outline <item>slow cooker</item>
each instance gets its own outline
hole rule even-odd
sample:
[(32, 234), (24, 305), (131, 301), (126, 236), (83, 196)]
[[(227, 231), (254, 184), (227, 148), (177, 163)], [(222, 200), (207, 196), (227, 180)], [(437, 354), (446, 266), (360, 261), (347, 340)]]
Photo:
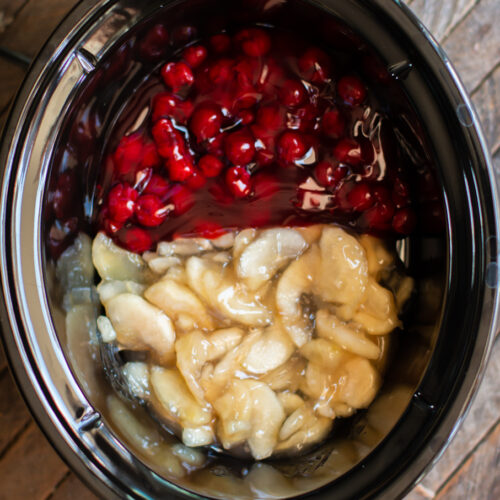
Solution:
[[(32, 65), (12, 107), (3, 138), (0, 160), (2, 172), (0, 247), (2, 289), (1, 316), (4, 341), (11, 367), (23, 394), (38, 423), (67, 463), (95, 492), (105, 498), (289, 498), (306, 495), (312, 498), (394, 498), (403, 496), (431, 466), (455, 434), (480, 380), (496, 329), (498, 304), (498, 201), (493, 170), (480, 125), (465, 90), (444, 52), (402, 2), (381, 0), (285, 0), (281, 1), (175, 0), (142, 2), (131, 0), (95, 0), (78, 4), (52, 35)], [(441, 190), (439, 203), (433, 207), (440, 225), (423, 229), (400, 243), (399, 250), (416, 282), (417, 294), (407, 315), (409, 327), (401, 337), (380, 395), (371, 407), (343, 425), (343, 432), (300, 458), (256, 463), (218, 456), (202, 474), (177, 480), (164, 474), (130, 445), (108, 416), (104, 402), (110, 390), (88, 336), (92, 321), (82, 325), (80, 338), (67, 338), (53, 258), (46, 246), (53, 224), (47, 200), (63, 166), (72, 169), (78, 180), (77, 208), (70, 214), (76, 229), (90, 231), (94, 206), (93, 191), (98, 175), (99, 155), (114, 117), (133, 94), (133, 87), (158, 64), (154, 59), (142, 61), (132, 49), (125, 56), (134, 60), (132, 73), (122, 75), (123, 48), (137, 47), (150, 27), (159, 21), (180, 37), (194, 29), (209, 32), (226, 25), (258, 22), (298, 31), (324, 45), (374, 58), (390, 75), (391, 89), (388, 106), (399, 118), (399, 137), (409, 152), (434, 168)], [(74, 228), (57, 228), (72, 237)], [(102, 121), (92, 118), (96, 108)]]

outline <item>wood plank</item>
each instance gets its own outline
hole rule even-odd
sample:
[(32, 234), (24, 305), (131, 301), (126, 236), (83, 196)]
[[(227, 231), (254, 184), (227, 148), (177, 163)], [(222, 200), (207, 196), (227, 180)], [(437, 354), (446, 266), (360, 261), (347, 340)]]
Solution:
[(500, 23), (500, 10), (498, 6), (498, 0), (481, 0), (464, 20), (459, 23), (443, 44), (445, 50), (458, 71), (467, 89), (472, 92), (482, 81), (485, 77), (500, 61), (500, 31), (498, 27)]
[[(5, 355), (2, 345), (0, 341), (0, 374), (3, 372), (7, 365), (7, 361)], [(2, 125), (2, 116), (0, 113), (0, 133), (1, 135)]]
[(11, 23), (15, 20), (16, 16), (19, 11), (27, 2), (27, 0), (0, 0), (0, 33), (4, 32)]
[(435, 497), (435, 493), (432, 491), (426, 489), (422, 484), (418, 484), (405, 498), (404, 496), (404, 500), (425, 500), (432, 499)]
[(68, 469), (47, 441), (34, 422), (31, 422), (27, 429), (0, 461), (0, 476), (2, 483), (0, 490), (0, 500), (28, 499), (33, 500), (44, 500), (52, 493), (67, 473)]
[(421, 482), (419, 488), (412, 491), (405, 500), (420, 500), (424, 498), (433, 498), (445, 481), (450, 478), (461, 462), (468, 454), (481, 440), (496, 423), (500, 412), (500, 393), (498, 389), (498, 380), (500, 380), (500, 341), (497, 341), (494, 346), (483, 381), (466, 418), (453, 440), (440, 459)]
[(68, 469), (47, 441), (34, 422), (32, 422), (16, 443), (0, 461), (0, 478), (2, 478), (2, 486), (0, 490), (0, 500), (26, 499), (35, 500), (44, 500), (53, 492), (57, 485), (67, 473)]
[(30, 422), (31, 418), (30, 414), (16, 388), (13, 380), (9, 372), (6, 369), (0, 376), (0, 456), (2, 456), (5, 450), (22, 430)]
[[(498, 192), (500, 193), (500, 150), (495, 153), (495, 154), (493, 158), (493, 166), (496, 176)], [(499, 334), (500, 336), (500, 331)]]
[(500, 146), (500, 65), (493, 72), (481, 85), (474, 94), (472, 98), (473, 102), (480, 117), (485, 135), (491, 150), (496, 151)]
[(25, 70), (19, 66), (3, 58), (0, 58), (0, 113), (3, 114), (6, 110), (19, 87), (25, 75)]
[(492, 431), (476, 450), (460, 468), (450, 481), (446, 484), (436, 497), (437, 500), (460, 499), (498, 499), (500, 496), (500, 478), (497, 472), (500, 459), (500, 419)]
[(411, 5), (412, 10), (440, 43), (471, 10), (479, 0), (451, 0), (447, 1), (423, 0), (414, 0)]
[(49, 36), (63, 18), (77, 2), (77, 0), (29, 0), (22, 8), (14, 20), (0, 36), (0, 44), (10, 49), (18, 51), (31, 57), (35, 56), (43, 45)]
[(0, 112), (0, 138), (7, 118), (7, 111), (3, 111), (5, 112)]
[(56, 488), (52, 495), (46, 500), (66, 500), (70, 498), (74, 498), (78, 500), (96, 500), (98, 499), (78, 478), (74, 473), (69, 473)]

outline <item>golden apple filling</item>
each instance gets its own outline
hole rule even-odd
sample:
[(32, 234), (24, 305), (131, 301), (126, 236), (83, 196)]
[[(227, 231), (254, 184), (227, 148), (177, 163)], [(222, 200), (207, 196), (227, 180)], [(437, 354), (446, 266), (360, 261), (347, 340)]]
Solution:
[(322, 440), (329, 434), (336, 418), (350, 416), (357, 410), (368, 407), (380, 388), (391, 332), (400, 325), (398, 315), (413, 286), (413, 280), (398, 272), (396, 253), (388, 250), (383, 241), (371, 236), (355, 236), (338, 227), (330, 225), (314, 225), (304, 228), (249, 229), (227, 233), (214, 240), (191, 238), (159, 243), (155, 251), (138, 255), (119, 248), (103, 233), (97, 234), (92, 247), (93, 262), (102, 280), (97, 288), (105, 313), (97, 322), (103, 341), (116, 344), (120, 349), (143, 353), (142, 361), (127, 361), (121, 369), (131, 393), (178, 435), (186, 446), (218, 446), (236, 453), (241, 450), (259, 460), (275, 455), (301, 452)]

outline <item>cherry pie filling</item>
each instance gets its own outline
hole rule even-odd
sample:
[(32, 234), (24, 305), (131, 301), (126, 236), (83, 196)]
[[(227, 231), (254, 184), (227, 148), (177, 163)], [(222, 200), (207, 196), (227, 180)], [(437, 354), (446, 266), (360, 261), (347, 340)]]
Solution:
[(262, 27), (249, 27), (232, 34), (224, 32), (188, 45), (149, 78), (156, 83), (143, 100), (146, 118), (120, 138), (114, 138), (100, 187), (99, 227), (121, 246), (138, 253), (154, 248), (157, 242), (183, 236), (217, 237), (225, 231), (249, 227), (298, 226), (319, 222), (335, 222), (358, 231), (400, 237), (412, 233), (416, 223), (408, 173), (392, 152), (393, 146), (384, 131), (391, 123), (359, 74), (343, 73), (326, 52), (284, 32)]

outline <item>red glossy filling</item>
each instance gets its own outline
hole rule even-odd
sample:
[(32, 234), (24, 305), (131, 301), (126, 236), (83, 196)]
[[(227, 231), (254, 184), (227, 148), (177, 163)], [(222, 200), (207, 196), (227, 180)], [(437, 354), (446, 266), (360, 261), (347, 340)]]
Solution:
[(149, 107), (147, 117), (138, 128), (115, 140), (116, 148), (110, 153), (101, 187), (103, 195), (98, 223), (115, 241), (135, 252), (147, 251), (158, 241), (185, 235), (218, 236), (226, 229), (283, 225), (303, 225), (316, 222), (338, 222), (358, 230), (397, 236), (411, 234), (416, 221), (404, 166), (397, 163), (383, 132), (390, 122), (358, 74), (339, 74), (334, 60), (322, 50), (280, 31), (251, 26), (234, 34), (221, 33), (186, 47), (160, 68), (160, 75), (151, 75), (150, 81), (158, 80), (142, 104)]

